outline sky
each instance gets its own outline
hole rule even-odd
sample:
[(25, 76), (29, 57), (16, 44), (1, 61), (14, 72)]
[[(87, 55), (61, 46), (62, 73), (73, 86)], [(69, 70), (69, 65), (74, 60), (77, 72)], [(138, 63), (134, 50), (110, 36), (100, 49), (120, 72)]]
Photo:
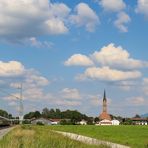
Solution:
[(58, 108), (62, 110), (70, 109), (77, 110), (90, 116), (99, 116), (102, 110), (102, 100), (104, 89), (106, 90), (108, 105), (108, 112), (114, 115), (126, 117), (132, 117), (136, 114), (143, 114), (148, 112), (148, 44), (147, 40), (148, 36), (148, 0), (134, 0), (132, 1), (124, 0), (38, 0), (0, 0), (0, 108), (6, 110), (14, 115), (18, 116), (19, 107), (20, 87), (21, 83), (23, 87), (23, 96), (24, 114), (30, 111), (41, 110), (46, 107), (49, 108)]

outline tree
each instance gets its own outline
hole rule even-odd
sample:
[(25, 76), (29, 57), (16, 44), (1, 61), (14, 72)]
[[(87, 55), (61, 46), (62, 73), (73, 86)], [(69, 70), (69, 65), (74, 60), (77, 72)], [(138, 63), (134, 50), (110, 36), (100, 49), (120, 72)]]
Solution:
[(39, 111), (35, 111), (34, 114), (35, 119), (36, 118), (40, 118), (41, 117), (41, 113)]
[(24, 119), (29, 119), (36, 118), (40, 118), (41, 116), (40, 112), (38, 111), (34, 111), (36, 112), (29, 112), (28, 114), (24, 115)]
[(123, 118), (122, 123), (120, 124), (127, 125), (132, 125), (132, 120), (129, 118)]
[(94, 120), (95, 123), (99, 122), (100, 120), (97, 116)]
[(42, 111), (42, 116), (46, 118), (48, 118), (49, 113), (49, 109), (48, 108), (44, 108)]
[(87, 121), (88, 126), (89, 125), (93, 125), (94, 124), (93, 121), (94, 121), (93, 117), (89, 117)]
[(61, 113), (60, 109), (56, 109), (55, 112), (55, 118), (61, 119)]
[(136, 118), (141, 118), (141, 116), (137, 114), (133, 117)]
[(8, 118), (9, 118), (9, 115), (7, 111), (3, 110), (0, 109), (0, 116), (2, 116)]

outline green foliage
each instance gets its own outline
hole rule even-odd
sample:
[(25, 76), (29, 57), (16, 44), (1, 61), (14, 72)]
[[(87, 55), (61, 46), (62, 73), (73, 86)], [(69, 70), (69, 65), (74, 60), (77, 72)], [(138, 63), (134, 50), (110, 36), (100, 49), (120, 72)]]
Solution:
[(70, 120), (69, 120), (64, 119), (60, 121), (60, 124), (63, 125), (75, 125), (75, 123)]
[(27, 120), (25, 120), (21, 123), (26, 124), (31, 124), (31, 121)]
[(133, 117), (136, 118), (141, 118), (141, 116), (137, 114)]
[(96, 123), (100, 121), (98, 117), (95, 117), (94, 120), (95, 124)]
[(2, 116), (8, 118), (12, 118), (12, 115), (10, 114), (8, 114), (8, 112), (4, 110), (1, 110), (0, 108), (0, 116)]
[(45, 125), (41, 122), (39, 121), (35, 124), (40, 125)]
[(38, 111), (34, 111), (36, 112), (29, 112), (28, 114), (24, 115), (24, 119), (29, 119), (36, 118), (40, 118), (41, 116), (40, 112)]
[(122, 122), (120, 123), (123, 125), (132, 125), (132, 120), (129, 118), (124, 118)]
[(42, 116), (46, 118), (56, 118), (61, 119), (61, 111), (59, 109), (53, 110), (55, 109), (51, 109), (49, 110), (48, 108), (44, 108), (42, 112)]

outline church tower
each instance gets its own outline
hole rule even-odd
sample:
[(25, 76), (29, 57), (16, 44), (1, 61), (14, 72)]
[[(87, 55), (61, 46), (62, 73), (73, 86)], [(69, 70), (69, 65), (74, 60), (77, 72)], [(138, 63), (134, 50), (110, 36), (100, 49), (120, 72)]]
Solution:
[(103, 103), (102, 109), (103, 107), (102, 112), (100, 115), (99, 118), (101, 120), (107, 119), (105, 120), (111, 120), (111, 118), (109, 114), (107, 112), (107, 102), (106, 93), (104, 89)]

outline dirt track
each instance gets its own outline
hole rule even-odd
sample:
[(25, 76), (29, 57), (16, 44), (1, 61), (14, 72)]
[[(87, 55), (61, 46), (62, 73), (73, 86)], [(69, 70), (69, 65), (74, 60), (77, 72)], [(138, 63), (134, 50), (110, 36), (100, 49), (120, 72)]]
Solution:
[(5, 135), (15, 127), (10, 127), (8, 128), (0, 129), (0, 141), (2, 139), (4, 135)]

